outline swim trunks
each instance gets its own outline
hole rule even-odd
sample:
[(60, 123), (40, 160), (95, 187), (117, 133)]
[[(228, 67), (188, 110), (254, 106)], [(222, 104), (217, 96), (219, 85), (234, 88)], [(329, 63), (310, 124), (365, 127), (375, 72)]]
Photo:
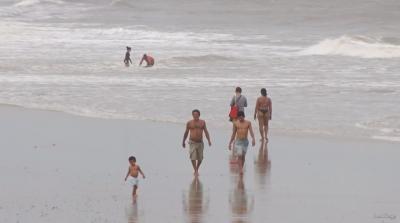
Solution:
[(269, 120), (269, 111), (267, 110), (259, 110), (257, 116), (260, 121), (264, 121), (264, 122), (268, 120)]
[(248, 147), (249, 143), (248, 139), (236, 139), (234, 146), (235, 151), (236, 155), (240, 155), (241, 156), (246, 154)]
[(127, 180), (127, 184), (132, 187), (137, 186), (138, 186), (139, 182), (139, 181), (138, 177), (136, 177), (128, 176)]
[(190, 147), (189, 151), (190, 159), (193, 160), (202, 160), (203, 158), (204, 143), (202, 142), (195, 142), (190, 140), (189, 143)]

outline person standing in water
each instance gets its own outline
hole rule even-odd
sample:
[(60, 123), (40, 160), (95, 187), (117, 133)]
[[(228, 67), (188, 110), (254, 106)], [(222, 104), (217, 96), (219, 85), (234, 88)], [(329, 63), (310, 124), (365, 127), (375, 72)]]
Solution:
[(154, 64), (154, 58), (146, 54), (144, 54), (139, 64), (139, 66), (141, 66), (143, 62), (144, 61), (145, 61), (147, 65), (145, 66), (148, 67), (152, 67)]
[(235, 141), (234, 146), (235, 154), (237, 155), (238, 159), (240, 174), (241, 175), (243, 175), (243, 169), (245, 161), (245, 158), (247, 151), (249, 143), (248, 137), (248, 133), (249, 131), (252, 138), (252, 146), (255, 146), (255, 139), (254, 135), (250, 121), (245, 120), (245, 115), (243, 111), (239, 111), (238, 114), (238, 118), (236, 122), (233, 122), (233, 129), (231, 138), (229, 144), (229, 151), (230, 149), (231, 151), (233, 142)]
[(207, 139), (209, 146), (211, 146), (211, 142), (208, 130), (207, 129), (205, 121), (200, 119), (200, 111), (196, 109), (192, 111), (192, 115), (193, 119), (187, 122), (185, 132), (183, 138), (182, 147), (186, 149), (186, 140), (190, 132), (189, 141), (190, 148), (189, 151), (190, 158), (194, 171), (194, 175), (197, 176), (199, 175), (199, 169), (201, 162), (202, 164), (204, 147), (203, 138), (203, 131)]
[(129, 67), (130, 64), (132, 64), (132, 60), (130, 59), (130, 55), (131, 49), (128, 45), (126, 48), (127, 49), (127, 53), (126, 51), (124, 62), (126, 67)]
[(261, 88), (261, 96), (257, 99), (254, 114), (254, 120), (258, 119), (259, 124), (259, 128), (262, 144), (264, 140), (264, 138), (267, 143), (268, 141), (268, 136), (267, 138), (268, 130), (269, 126), (268, 125), (272, 117), (272, 103), (271, 99), (267, 96), (267, 92), (265, 88)]

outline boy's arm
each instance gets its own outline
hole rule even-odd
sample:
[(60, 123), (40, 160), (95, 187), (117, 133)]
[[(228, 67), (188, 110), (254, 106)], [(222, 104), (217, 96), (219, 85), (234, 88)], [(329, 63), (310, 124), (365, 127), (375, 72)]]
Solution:
[(252, 127), (251, 122), (249, 122), (249, 128), (250, 134), (252, 138), (252, 146), (255, 146), (255, 139)]
[(211, 142), (208, 130), (207, 129), (205, 121), (204, 124), (204, 132), (209, 144), (209, 146), (211, 146)]
[(128, 167), (128, 171), (126, 175), (125, 180), (126, 181), (130, 173), (130, 167)]
[(138, 167), (138, 170), (140, 174), (141, 174), (144, 179), (145, 177), (145, 176), (140, 167)]
[(231, 150), (231, 147), (235, 137), (237, 130), (236, 126), (234, 123), (233, 126), (232, 134), (229, 144), (229, 150)]

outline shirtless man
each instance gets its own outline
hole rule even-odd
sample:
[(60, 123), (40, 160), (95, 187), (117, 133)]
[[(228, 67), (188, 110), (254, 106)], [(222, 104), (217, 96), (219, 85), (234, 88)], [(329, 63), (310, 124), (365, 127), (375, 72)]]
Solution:
[(154, 58), (146, 54), (144, 54), (140, 62), (139, 66), (141, 66), (144, 60), (147, 64), (146, 67), (152, 67), (154, 64)]
[(236, 154), (238, 157), (240, 173), (241, 176), (243, 173), (243, 168), (245, 161), (245, 157), (248, 147), (249, 143), (248, 138), (248, 133), (249, 131), (252, 138), (252, 146), (255, 146), (255, 139), (251, 124), (251, 122), (244, 119), (245, 117), (244, 112), (239, 110), (238, 115), (238, 119), (233, 125), (233, 131), (229, 144), (229, 150), (233, 149), (232, 148), (233, 141), (235, 140), (234, 147)]
[(190, 146), (189, 153), (191, 161), (194, 171), (194, 175), (196, 176), (200, 175), (198, 173), (201, 162), (202, 164), (204, 147), (203, 138), (203, 131), (207, 139), (210, 147), (211, 145), (210, 137), (206, 125), (206, 121), (199, 119), (200, 115), (200, 111), (196, 109), (192, 111), (193, 120), (188, 121), (186, 125), (186, 130), (184, 134), (182, 145), (184, 149), (186, 146), (186, 140), (190, 132), (189, 143)]
[(268, 136), (267, 138), (269, 120), (271, 120), (272, 116), (272, 103), (271, 99), (267, 96), (267, 92), (265, 88), (261, 88), (261, 95), (257, 100), (254, 113), (254, 119), (255, 121), (258, 117), (259, 125), (259, 129), (261, 137), (261, 141), (263, 144), (264, 138), (268, 143)]

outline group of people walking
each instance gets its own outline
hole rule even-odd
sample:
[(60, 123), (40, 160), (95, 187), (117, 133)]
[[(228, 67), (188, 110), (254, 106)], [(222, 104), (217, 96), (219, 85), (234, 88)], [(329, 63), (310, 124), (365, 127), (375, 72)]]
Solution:
[[(247, 107), (247, 99), (242, 93), (242, 89), (238, 86), (235, 90), (235, 94), (230, 102), (231, 110), (229, 116), (233, 126), (232, 133), (228, 147), (232, 152), (234, 157), (236, 157), (239, 168), (239, 172), (242, 177), (244, 168), (245, 158), (249, 144), (248, 136), (250, 132), (252, 146), (255, 146), (256, 142), (251, 122), (245, 119), (245, 107)], [(194, 109), (192, 112), (193, 119), (187, 122), (185, 131), (183, 136), (182, 147), (186, 148), (187, 139), (189, 138), (188, 142), (189, 146), (189, 155), (194, 171), (196, 178), (199, 174), (199, 169), (203, 159), (204, 144), (203, 137), (204, 134), (210, 147), (212, 145), (210, 135), (207, 128), (206, 122), (200, 118), (201, 113), (198, 109)], [(254, 113), (254, 120), (258, 119), (260, 135), (261, 135), (261, 143), (265, 143), (268, 142), (268, 124), (272, 117), (272, 101), (267, 95), (266, 88), (261, 88), (261, 96), (257, 98)], [(132, 194), (134, 200), (135, 200), (137, 188), (138, 188), (138, 177), (140, 173), (144, 179), (145, 176), (140, 167), (137, 165), (135, 157), (132, 156), (128, 158), (130, 164), (125, 179), (133, 189)]]
[[(233, 154), (237, 157), (241, 176), (243, 173), (243, 167), (245, 162), (245, 158), (249, 144), (248, 136), (250, 132), (252, 146), (255, 146), (255, 138), (251, 122), (245, 119), (245, 107), (247, 107), (247, 99), (242, 93), (242, 89), (238, 86), (235, 90), (235, 95), (232, 99), (230, 104), (231, 108), (230, 116), (233, 126), (232, 134), (230, 139), (228, 149), (233, 150)], [(199, 168), (202, 162), (203, 158), (204, 143), (203, 140), (203, 134), (206, 136), (209, 146), (211, 146), (211, 139), (205, 121), (200, 119), (200, 111), (196, 109), (192, 111), (193, 119), (187, 122), (181, 147), (186, 148), (186, 142), (189, 135), (189, 155), (194, 171), (195, 176), (199, 176)], [(268, 142), (268, 124), (272, 117), (272, 100), (267, 96), (267, 92), (265, 88), (261, 88), (261, 96), (257, 99), (254, 112), (254, 120), (258, 119), (261, 138), (261, 143)], [(231, 112), (234, 110), (238, 112)]]

